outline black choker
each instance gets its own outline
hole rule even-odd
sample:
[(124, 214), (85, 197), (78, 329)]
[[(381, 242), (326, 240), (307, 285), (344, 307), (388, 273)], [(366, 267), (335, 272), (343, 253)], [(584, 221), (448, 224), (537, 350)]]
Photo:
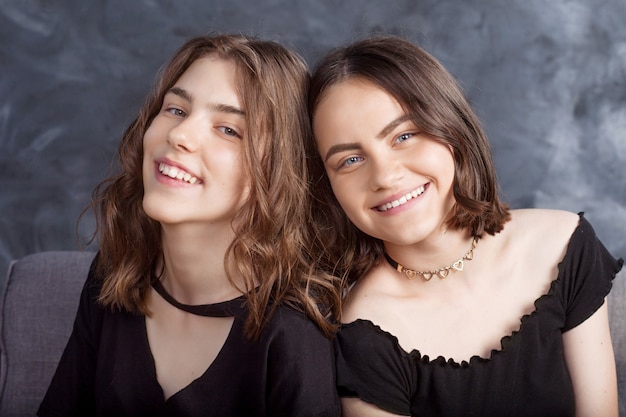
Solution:
[(243, 295), (234, 299), (213, 304), (199, 305), (189, 305), (178, 302), (163, 286), (160, 280), (155, 279), (152, 286), (163, 299), (173, 306), (183, 311), (196, 315), (210, 317), (233, 317), (246, 312), (245, 299)]
[(384, 257), (391, 266), (399, 272), (405, 274), (409, 280), (414, 279), (419, 274), (425, 281), (429, 281), (433, 276), (437, 276), (441, 279), (446, 278), (451, 270), (462, 271), (464, 267), (464, 260), (473, 260), (473, 251), (476, 247), (478, 242), (478, 238), (474, 236), (471, 247), (467, 253), (461, 258), (453, 263), (449, 266), (443, 267), (436, 270), (426, 271), (416, 271), (405, 267), (394, 260), (384, 251)]

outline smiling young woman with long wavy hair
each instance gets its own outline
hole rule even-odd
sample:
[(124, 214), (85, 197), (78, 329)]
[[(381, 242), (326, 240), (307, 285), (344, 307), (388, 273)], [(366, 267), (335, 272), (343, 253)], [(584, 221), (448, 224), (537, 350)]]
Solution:
[(307, 67), (297, 55), (276, 43), (238, 35), (201, 36), (186, 43), (168, 63), (135, 121), (125, 133), (119, 148), (119, 172), (101, 184), (94, 194), (100, 248), (85, 285), (73, 331), (38, 416), (120, 416), (124, 415), (211, 416), (339, 416), (339, 406), (335, 388), (332, 345), (328, 337), (334, 329), (327, 319), (338, 302), (334, 278), (316, 270), (310, 245), (313, 240), (302, 226), (309, 220), (310, 210), (303, 142), (311, 134), (306, 107)]

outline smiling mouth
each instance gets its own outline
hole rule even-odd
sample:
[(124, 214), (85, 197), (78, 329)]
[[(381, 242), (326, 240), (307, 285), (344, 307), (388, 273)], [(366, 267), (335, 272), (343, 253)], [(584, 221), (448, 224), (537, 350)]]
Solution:
[(171, 178), (186, 182), (190, 184), (195, 184), (201, 182), (198, 178), (190, 174), (179, 168), (165, 164), (166, 163), (159, 163), (158, 167), (158, 171), (163, 174)]
[(412, 199), (415, 198), (424, 193), (425, 189), (425, 185), (423, 185), (409, 193), (403, 196), (396, 200), (387, 203), (377, 207), (375, 209), (380, 212), (385, 212), (392, 208), (398, 207), (405, 204)]

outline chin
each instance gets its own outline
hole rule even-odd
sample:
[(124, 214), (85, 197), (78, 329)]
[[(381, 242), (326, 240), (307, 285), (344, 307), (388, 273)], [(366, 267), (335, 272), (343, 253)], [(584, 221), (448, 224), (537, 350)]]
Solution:
[(165, 206), (144, 196), (142, 204), (143, 209), (147, 216), (153, 220), (162, 223), (167, 220), (171, 221), (173, 219), (166, 219), (171, 216), (172, 209), (167, 210)]

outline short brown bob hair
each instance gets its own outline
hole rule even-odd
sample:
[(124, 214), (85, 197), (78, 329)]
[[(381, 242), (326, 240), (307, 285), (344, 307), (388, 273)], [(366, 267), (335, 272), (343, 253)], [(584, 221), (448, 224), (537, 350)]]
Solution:
[[(373, 83), (394, 97), (417, 127), (454, 151), (455, 175), (453, 189), (455, 204), (446, 224), (453, 229), (468, 229), (473, 236), (480, 237), (483, 233), (494, 234), (499, 232), (510, 217), (508, 206), (500, 201), (496, 176), (489, 144), (477, 118), (455, 79), (434, 57), (415, 44), (395, 36), (381, 36), (361, 40), (333, 50), (318, 63), (313, 75), (309, 92), (309, 114), (312, 121), (318, 105), (332, 86), (351, 79), (360, 79)], [(349, 273), (349, 282), (357, 279), (371, 268), (382, 255), (382, 241), (366, 235), (349, 222), (334, 196), (315, 142), (311, 141), (306, 144), (315, 199), (318, 227), (325, 243), (325, 250), (330, 251), (326, 259), (330, 268), (339, 274)]]

